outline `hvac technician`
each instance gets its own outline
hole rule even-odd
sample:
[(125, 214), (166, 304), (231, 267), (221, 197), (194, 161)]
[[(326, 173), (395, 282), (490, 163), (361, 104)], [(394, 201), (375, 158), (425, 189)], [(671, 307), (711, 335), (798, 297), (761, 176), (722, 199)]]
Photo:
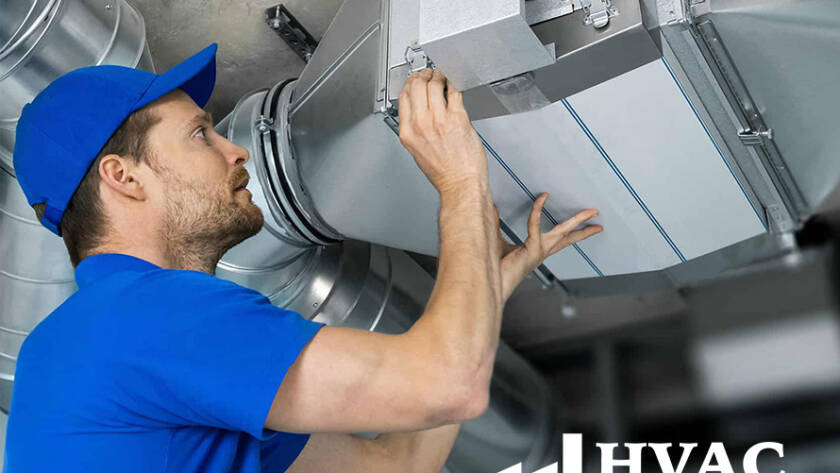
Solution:
[[(321, 472), (440, 471), (461, 423), (485, 411), (504, 302), (521, 280), (547, 256), (601, 230), (594, 225), (574, 230), (598, 212), (587, 210), (540, 235), (540, 211), (547, 196), (542, 194), (532, 209), (528, 239), (522, 247), (510, 247), (500, 238), (497, 212), (491, 199), (485, 153), (456, 92), (439, 72), (424, 70), (409, 78), (399, 99), (401, 140), (441, 196), (439, 275), (424, 314), (405, 335), (387, 335), (340, 327), (326, 327), (274, 306), (260, 293), (212, 276), (217, 263), (226, 250), (261, 230), (263, 219), (246, 188), (248, 152), (216, 133), (204, 107), (215, 82), (215, 44), (160, 75), (117, 66), (88, 67), (61, 76), (24, 108), (18, 127), (14, 161), (18, 181), (42, 223), (65, 240), (80, 289), (35, 328), (20, 349), (7, 435), (5, 470), (10, 473), (53, 472)], [(359, 431), (390, 432), (366, 441), (346, 434)]]

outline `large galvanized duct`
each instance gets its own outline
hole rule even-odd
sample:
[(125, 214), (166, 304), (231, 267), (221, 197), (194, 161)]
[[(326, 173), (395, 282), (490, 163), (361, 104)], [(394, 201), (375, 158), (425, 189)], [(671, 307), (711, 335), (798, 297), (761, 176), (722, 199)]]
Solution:
[[(264, 227), (259, 234), (230, 250), (217, 266), (217, 275), (255, 289), (268, 296), (274, 304), (296, 311), (308, 318), (329, 324), (394, 334), (406, 331), (422, 313), (435, 281), (418, 264), (402, 251), (352, 240), (324, 245), (308, 244), (307, 237), (291, 223), (302, 217), (286, 213), (291, 211), (281, 183), (283, 164), (278, 153), (276, 135), (286, 128), (280, 114), (275, 122), (268, 120), (274, 108), (288, 102), (294, 83), (286, 81), (271, 89), (252, 92), (242, 98), (232, 113), (219, 122), (216, 129), (231, 140), (248, 149), (251, 157), (246, 166), (252, 178), (248, 187), (265, 217)], [(483, 416), (464, 424), (446, 466), (451, 473), (495, 472), (522, 461), (527, 472), (553, 459), (554, 453), (554, 424), (548, 387), (542, 376), (522, 358), (502, 342), (498, 350), (492, 383), (490, 408)]]
[(0, 410), (8, 410), (17, 354), (24, 338), (33, 327), (75, 290), (72, 267), (62, 241), (40, 225), (14, 177), (12, 162), (15, 127), (22, 107), (58, 76), (77, 68), (97, 64), (115, 64), (154, 70), (146, 42), (144, 22), (138, 11), (124, 0), (39, 0), (32, 2), (16, 1), (4, 2), (0, 23)]
[[(749, 152), (750, 142), (744, 130), (708, 111), (696, 90), (707, 72), (674, 52), (648, 16), (639, 0), (612, 0), (617, 12), (602, 29), (586, 23), (586, 12), (573, 2), (518, 2), (514, 0), (439, 2), (434, 1), (346, 0), (293, 89), (257, 119), (276, 139), (273, 145), (279, 178), (278, 195), (297, 231), (310, 242), (355, 239), (431, 255), (438, 254), (438, 195), (398, 140), (396, 97), (408, 73), (435, 61), (444, 72), (476, 86), (464, 92), (465, 103), (486, 148), (493, 197), (502, 219), (515, 238), (525, 239), (528, 210), (536, 194), (546, 191), (552, 195), (544, 210), (546, 226), (565, 220), (583, 208), (597, 207), (601, 214), (592, 222), (604, 225), (605, 231), (549, 257), (544, 265), (559, 280), (585, 279), (665, 270), (768, 232), (790, 232), (803, 216), (773, 174), (779, 168)], [(522, 47), (531, 52), (546, 48), (555, 52), (557, 62), (517, 64)], [(498, 71), (521, 65), (527, 72), (490, 83), (481, 82)], [(528, 5), (537, 9), (536, 21), (529, 23)], [(662, 2), (644, 1), (655, 13)], [(452, 8), (462, 13), (447, 16), (441, 13)], [(566, 5), (553, 14), (550, 5)]]

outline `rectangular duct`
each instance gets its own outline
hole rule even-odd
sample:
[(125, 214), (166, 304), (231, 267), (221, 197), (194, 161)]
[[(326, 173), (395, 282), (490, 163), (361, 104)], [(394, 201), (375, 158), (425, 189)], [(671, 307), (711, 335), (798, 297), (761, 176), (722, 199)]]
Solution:
[[(614, 0), (623, 13), (613, 18), (603, 34), (591, 35), (591, 44), (557, 44), (557, 48), (572, 47), (579, 54), (593, 54), (594, 43), (601, 42), (603, 57), (632, 56), (632, 62), (609, 62), (624, 70), (609, 69), (596, 86), (588, 82), (598, 71), (568, 71), (586, 79), (561, 93), (539, 85), (540, 69), (534, 72), (534, 83), (546, 93), (545, 107), (517, 114), (491, 114), (473, 122), (486, 143), (494, 199), (506, 224), (521, 238), (526, 237), (525, 222), (534, 195), (550, 191), (544, 226), (564, 220), (580, 209), (596, 206), (602, 212), (596, 221), (606, 227), (603, 233), (554, 255), (545, 265), (561, 280), (660, 270), (734, 244), (767, 231), (764, 210), (724, 146), (713, 141), (712, 126), (691, 100), (680, 64), (667, 63), (641, 22), (639, 0)], [(302, 181), (318, 215), (340, 235), (428, 254), (438, 253), (438, 196), (389, 127), (388, 100), (405, 71), (397, 73), (401, 46), (418, 33), (419, 1), (347, 0), (301, 79), (290, 119), (291, 137)], [(579, 26), (567, 15), (540, 24)]]
[(582, 208), (597, 207), (602, 213), (596, 220), (605, 226), (605, 232), (549, 259), (546, 264), (558, 278), (565, 279), (658, 270), (716, 250), (766, 231), (764, 222), (681, 89), (664, 60), (656, 61), (539, 110), (478, 121), (474, 124), (488, 144), (494, 197), (503, 220), (523, 239), (526, 235), (526, 222), (532, 196), (541, 192), (551, 192), (545, 223), (564, 220)]
[(419, 0), (419, 45), (441, 69), (447, 71), (447, 76), (459, 90), (466, 90), (549, 65), (554, 62), (553, 44), (546, 48), (528, 25), (525, 16), (524, 0), (490, 0), (482, 2), (453, 2), (449, 0)]

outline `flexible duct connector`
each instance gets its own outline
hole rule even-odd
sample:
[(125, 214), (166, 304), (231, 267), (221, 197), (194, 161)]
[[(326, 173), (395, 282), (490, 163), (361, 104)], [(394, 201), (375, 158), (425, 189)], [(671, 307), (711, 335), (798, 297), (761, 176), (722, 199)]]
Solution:
[(144, 22), (140, 13), (124, 0), (37, 0), (31, 3), (15, 1), (5, 5), (0, 23), (0, 151), (0, 409), (8, 411), (17, 355), (24, 338), (35, 325), (75, 291), (74, 273), (62, 241), (40, 225), (14, 177), (12, 157), (16, 124), (22, 108), (52, 81), (64, 73), (81, 67), (100, 64), (117, 64), (154, 71), (146, 40)]

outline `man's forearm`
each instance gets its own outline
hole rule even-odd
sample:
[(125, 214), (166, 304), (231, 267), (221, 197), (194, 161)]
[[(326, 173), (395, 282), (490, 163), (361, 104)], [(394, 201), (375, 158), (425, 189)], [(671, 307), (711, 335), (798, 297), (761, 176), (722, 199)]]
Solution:
[(459, 430), (458, 423), (420, 431), (381, 434), (374, 440), (363, 439), (350, 434), (332, 433), (313, 434), (301, 453), (287, 471), (289, 473), (303, 473), (337, 471), (356, 473), (390, 473), (394, 472), (417, 473), (439, 473), (449, 455)]
[(502, 302), (500, 272), (499, 268), (500, 250), (497, 244), (497, 224), (487, 177), (463, 182), (441, 191), (440, 232), (441, 243), (437, 280), (424, 315), (416, 328), (428, 330), (434, 336), (436, 345), (442, 349), (440, 353), (452, 355), (452, 362), (467, 369), (465, 376), (476, 376), (485, 383), (489, 382), (501, 324)]
[(432, 429), (414, 432), (382, 434), (374, 441), (389, 460), (388, 463), (397, 468), (387, 471), (399, 471), (409, 473), (439, 473), (443, 467), (449, 455), (460, 428), (460, 424), (451, 424)]

